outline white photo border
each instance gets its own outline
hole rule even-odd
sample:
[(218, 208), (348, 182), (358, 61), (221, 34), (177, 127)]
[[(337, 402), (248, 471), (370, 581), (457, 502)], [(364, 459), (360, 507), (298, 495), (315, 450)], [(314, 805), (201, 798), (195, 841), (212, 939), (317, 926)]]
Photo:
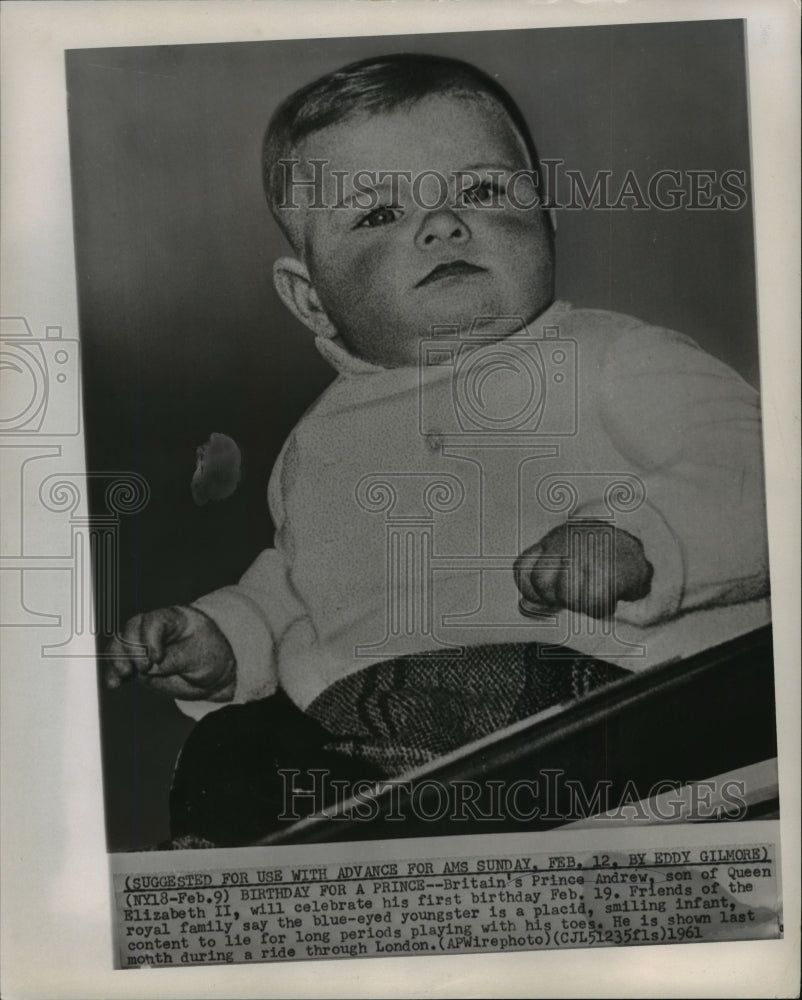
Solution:
[[(632, 0), (594, 3), (457, 0), (449, 4), (418, 0), (399, 3), (251, 0), (56, 2), (2, 3), (2, 315), (24, 315), (35, 330), (56, 324), (78, 336), (63, 51), (74, 48), (501, 29), (659, 21), (745, 18), (747, 33), (761, 365), (774, 628), (786, 937), (781, 941), (618, 949), (428, 958), (286, 964), (148, 971), (146, 979), (113, 971), (110, 879), (105, 845), (95, 672), (86, 658), (41, 663), (19, 630), (3, 630), (2, 714), (3, 986), (7, 997), (141, 997), (143, 989), (161, 997), (505, 995), (688, 996), (791, 996), (797, 988), (799, 945), (799, 492), (799, 7), (791, 0), (761, 2)], [(63, 446), (77, 472), (83, 467), (82, 440), (78, 437)], [(41, 607), (59, 606), (59, 580), (41, 594)]]

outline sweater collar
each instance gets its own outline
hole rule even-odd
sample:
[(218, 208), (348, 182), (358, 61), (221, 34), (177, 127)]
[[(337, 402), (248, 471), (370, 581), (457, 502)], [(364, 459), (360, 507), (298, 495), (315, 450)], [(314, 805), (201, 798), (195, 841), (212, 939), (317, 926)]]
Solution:
[[(359, 358), (350, 352), (341, 337), (335, 336), (330, 338), (318, 336), (314, 339), (317, 349), (322, 356), (340, 375), (347, 376), (382, 372), (388, 370), (383, 367)], [(529, 325), (536, 333), (544, 327), (555, 323), (561, 317), (571, 309), (570, 304), (561, 300), (557, 300), (534, 320)]]

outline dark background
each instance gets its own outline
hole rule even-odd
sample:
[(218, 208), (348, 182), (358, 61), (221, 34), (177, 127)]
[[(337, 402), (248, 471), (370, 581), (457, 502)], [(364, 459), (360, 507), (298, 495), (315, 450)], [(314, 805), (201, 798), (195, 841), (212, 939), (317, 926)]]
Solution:
[[(742, 23), (722, 21), (664, 24), (69, 51), (67, 69), (80, 329), (83, 356), (87, 468), (95, 472), (133, 470), (146, 477), (152, 493), (147, 508), (122, 522), (120, 562), (120, 618), (167, 604), (184, 603), (236, 579), (273, 536), (264, 496), (270, 470), (285, 436), (334, 375), (316, 354), (310, 337), (282, 307), (272, 287), (271, 262), (288, 249), (263, 202), (259, 164), (262, 132), (277, 102), (305, 82), (353, 60), (394, 51), (432, 52), (473, 61), (507, 87), (530, 123), (541, 157), (561, 159), (589, 179), (599, 170), (613, 170), (613, 192), (630, 168), (644, 185), (657, 169), (745, 170), (749, 177), (748, 117)], [(751, 196), (740, 211), (561, 211), (558, 216), (557, 296), (580, 305), (616, 310), (683, 331), (757, 384), (757, 349)], [(170, 701), (131, 686), (101, 698), (107, 829), (110, 850), (145, 848), (168, 836), (166, 804), (172, 765), (191, 724)], [(243, 483), (230, 499), (198, 509), (189, 490), (197, 446), (216, 430), (237, 440), (245, 457)], [(102, 513), (101, 496), (89, 496), (94, 514)]]

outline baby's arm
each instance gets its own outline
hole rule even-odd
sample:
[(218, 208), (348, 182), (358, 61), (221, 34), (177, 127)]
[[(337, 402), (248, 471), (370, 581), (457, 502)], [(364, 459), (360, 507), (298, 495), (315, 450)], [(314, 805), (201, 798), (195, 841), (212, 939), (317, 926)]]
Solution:
[[(523, 597), (593, 614), (600, 591), (614, 596), (618, 616), (635, 624), (650, 624), (686, 610), (740, 602), (765, 596), (769, 590), (762, 465), (761, 424), (757, 393), (726, 365), (699, 349), (690, 339), (670, 331), (641, 328), (627, 333), (613, 344), (597, 377), (603, 389), (599, 417), (618, 451), (639, 473), (645, 492), (645, 502), (631, 513), (615, 514), (615, 560), (608, 560), (609, 577), (597, 588), (587, 582), (587, 567), (572, 565), (571, 580), (587, 588), (585, 597), (559, 586), (569, 575), (550, 580), (549, 560), (540, 558), (544, 546), (555, 551), (562, 536), (551, 533), (524, 552), (515, 569)], [(585, 521), (610, 515), (602, 500), (583, 504), (574, 515)], [(587, 552), (586, 546), (577, 545), (575, 552)], [(564, 544), (559, 554), (570, 559)]]
[(283, 558), (276, 549), (267, 549), (260, 554), (239, 582), (198, 599), (192, 606), (167, 608), (134, 617), (124, 627), (122, 640), (148, 646), (148, 659), (132, 658), (120, 642), (112, 642), (108, 651), (117, 657), (106, 665), (106, 684), (113, 689), (128, 679), (136, 679), (161, 692), (177, 699), (180, 709), (196, 718), (226, 701), (243, 702), (269, 696), (278, 689), (275, 641), (291, 621), (304, 613), (287, 580)]

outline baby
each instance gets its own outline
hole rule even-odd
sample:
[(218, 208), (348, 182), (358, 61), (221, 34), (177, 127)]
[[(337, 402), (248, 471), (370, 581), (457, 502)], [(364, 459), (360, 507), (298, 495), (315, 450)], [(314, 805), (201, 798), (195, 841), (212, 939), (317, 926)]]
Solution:
[[(761, 622), (768, 586), (759, 412), (756, 394), (735, 373), (683, 336), (612, 313), (575, 309), (554, 299), (554, 228), (539, 198), (539, 162), (526, 124), (510, 96), (492, 79), (468, 64), (431, 56), (395, 55), (347, 66), (292, 94), (274, 114), (264, 142), (264, 176), (268, 202), (294, 253), (274, 264), (274, 287), (340, 375), (294, 429), (270, 477), (269, 502), (276, 529), (275, 547), (262, 553), (240, 582), (194, 602), (136, 616), (123, 628), (123, 641), (148, 646), (148, 659), (133, 657), (116, 641), (105, 679), (112, 688), (133, 677), (177, 699), (196, 718), (220, 704), (249, 702), (278, 693), (305, 712), (336, 690), (324, 720), (331, 729), (350, 714), (367, 678), (387, 693), (379, 666), (406, 664), (393, 732), (415, 723), (410, 691), (435, 678), (426, 696), (447, 735), (422, 747), (420, 760), (507, 722), (543, 702), (522, 697), (546, 643), (558, 671), (569, 678), (579, 656), (635, 667), (677, 654), (683, 629), (701, 628), (709, 645), (733, 624), (726, 609), (739, 604), (742, 622)], [(465, 726), (454, 723), (462, 696), (475, 699)], [(359, 727), (348, 721), (338, 735), (351, 738)], [(511, 711), (504, 678), (517, 699)]]

